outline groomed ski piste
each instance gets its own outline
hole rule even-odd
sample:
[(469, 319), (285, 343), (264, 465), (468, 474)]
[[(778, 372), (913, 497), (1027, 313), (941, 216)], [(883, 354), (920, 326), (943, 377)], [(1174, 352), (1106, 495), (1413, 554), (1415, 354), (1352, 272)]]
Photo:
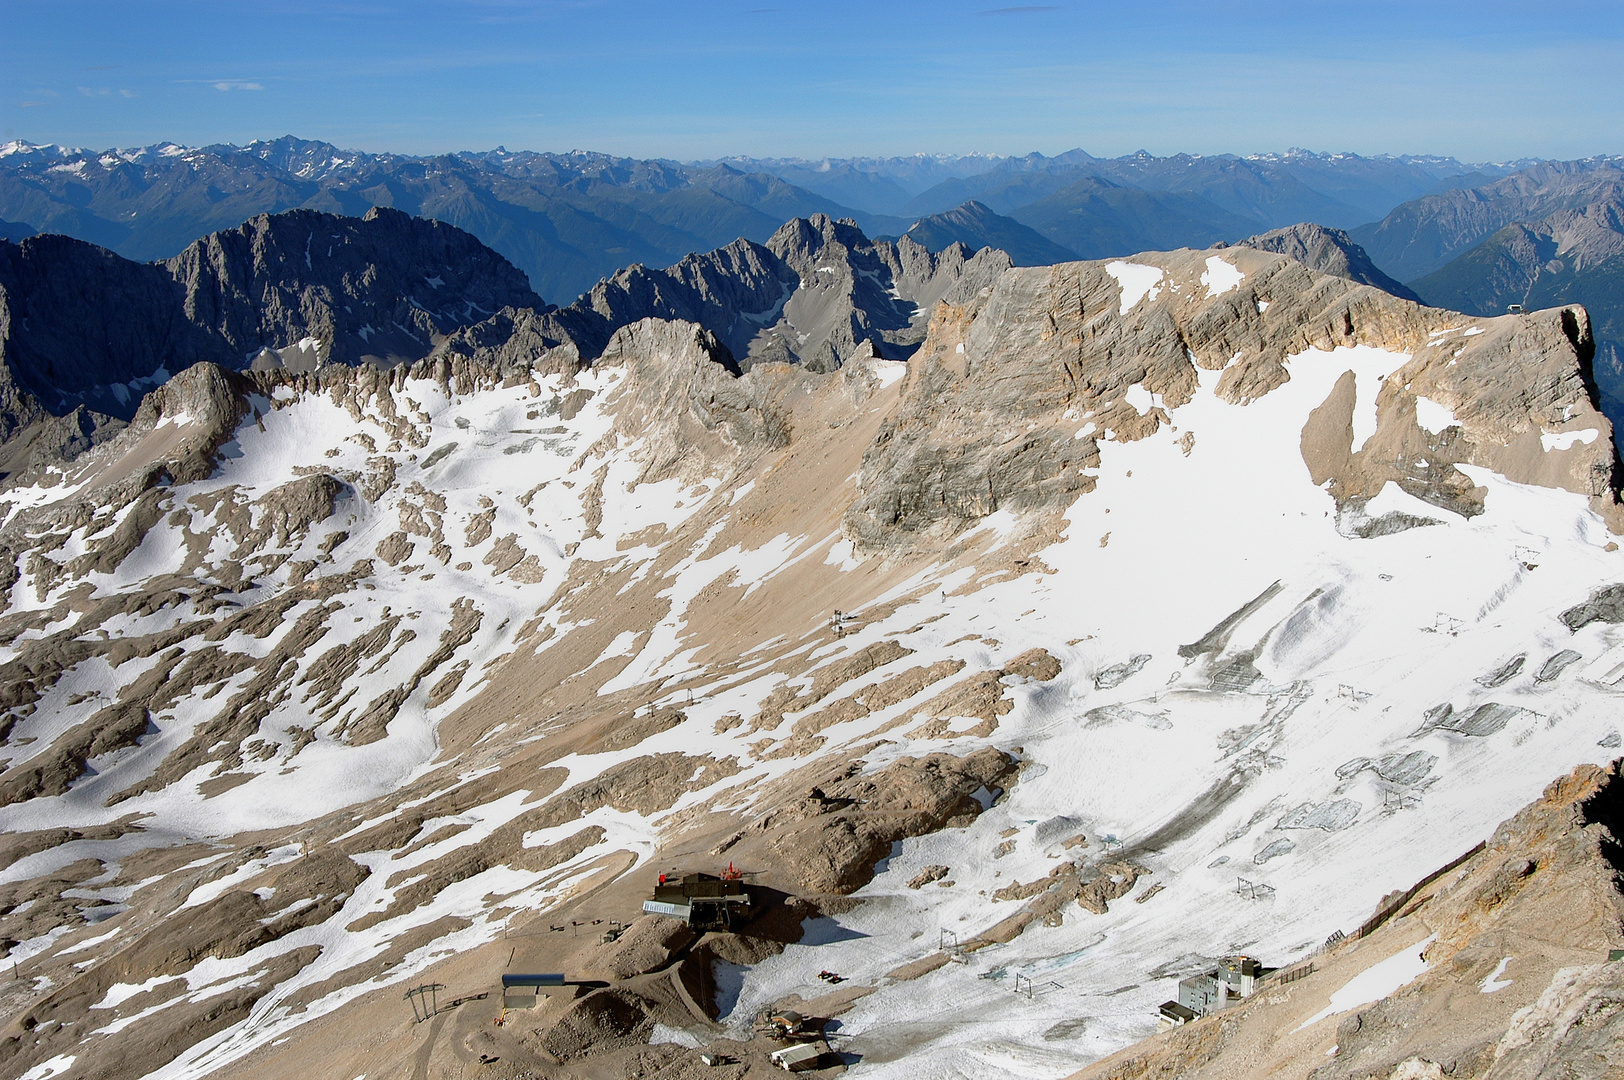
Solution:
[[(914, 739), (893, 728), (865, 758), (872, 772), (903, 756), (997, 745), (1023, 762), (1017, 780), (970, 826), (899, 842), (852, 912), (809, 924), (804, 941), (753, 967), (721, 970), (723, 1024), (743, 1038), (757, 1009), (792, 994), (819, 996), (819, 969), (874, 988), (832, 1030), (856, 1077), (1058, 1077), (1149, 1034), (1175, 980), (1235, 951), (1281, 967), (1370, 916), (1380, 898), (1456, 858), (1573, 765), (1617, 756), (1624, 630), (1597, 620), (1571, 631), (1558, 616), (1624, 576), (1624, 557), (1583, 497), (1461, 467), (1487, 493), (1484, 512), (1468, 520), (1389, 487), (1365, 509), (1370, 518), (1396, 511), (1436, 523), (1363, 539), (1348, 535), (1331, 496), (1313, 484), (1298, 441), (1306, 420), (1347, 370), (1356, 374), (1355, 446), (1374, 425), (1374, 391), (1410, 357), (1366, 347), (1294, 356), (1288, 383), (1243, 406), (1212, 393), (1220, 372), (1201, 371), (1201, 388), (1156, 435), (1128, 444), (1102, 440), (1096, 488), (1070, 507), (1064, 539), (1042, 550), (1039, 571), (980, 585), (975, 565), (925, 565), (857, 612), (851, 633), (814, 651), (796, 627), (711, 677), (684, 612), (709, 584), (751, 589), (798, 563), (872, 572), (841, 535), (765, 535), (718, 550), (723, 524), (793, 494), (762, 473), (635, 485), (637, 441), (611, 431), (617, 370), (576, 376), (594, 396), (572, 419), (531, 415), (568, 391), (559, 376), (460, 396), (427, 379), (405, 385), (418, 444), (370, 451), (355, 436), (390, 439), (318, 394), (261, 401), (210, 479), (174, 489), (170, 508), (194, 508), (184, 525), (166, 516), (113, 574), (87, 577), (98, 595), (136, 589), (181, 569), (188, 541), (211, 528), (206, 496), (255, 500), (307, 469), (364, 477), (389, 457), (395, 481), (373, 502), (347, 488), (331, 518), (258, 554), (289, 556), (257, 576), (260, 590), (289, 589), (287, 568), (342, 530), (334, 563), (366, 557), (416, 511), (426, 523), (414, 553), (339, 595), (299, 602), (271, 631), (224, 636), (220, 648), (263, 657), (311, 607), (337, 603), (320, 641), (296, 657), (239, 784), (204, 796), (214, 765), (109, 807), (102, 800), (148, 775), (253, 676), (250, 668), (153, 719), (157, 734), (101, 760), (66, 793), (0, 808), (0, 827), (14, 832), (143, 816), (146, 832), (65, 844), (12, 863), (0, 881), (23, 880), (89, 856), (117, 865), (140, 849), (295, 826), (396, 791), (436, 767), (438, 722), (472, 701), (524, 633), (544, 658), (585, 627), (563, 616), (558, 589), (582, 560), (664, 577), (671, 610), (652, 625), (622, 624), (597, 662), (631, 658), (601, 693), (647, 684), (656, 705), (697, 689), (683, 723), (624, 749), (562, 758), (570, 788), (632, 758), (671, 751), (735, 760), (739, 768), (649, 816), (605, 806), (524, 840), (532, 848), (599, 826), (601, 840), (541, 873), (496, 867), (458, 882), (409, 912), (352, 931), (347, 925), (387, 908), (413, 868), (481, 839), (520, 814), (525, 796), (512, 794), (461, 815), (450, 835), (417, 845), (448, 822), (429, 820), (405, 848), (366, 855), (371, 873), (332, 917), (229, 960), (206, 959), (182, 975), (187, 991), (131, 1012), (120, 1006), (153, 986), (115, 984), (97, 1008), (109, 1036), (145, 1016), (261, 978), (277, 957), (314, 943), (323, 953), (259, 1000), (248, 1019), (205, 1039), (151, 1075), (166, 1080), (209, 1075), (368, 991), (423, 975), (438, 960), (538, 916), (612, 852), (629, 851), (641, 869), (658, 857), (663, 822), (709, 799), (749, 816), (761, 784), (806, 762), (751, 751), (763, 734), (717, 724), (731, 713), (749, 717), (788, 677), (888, 639), (913, 652), (841, 688), (842, 693), (942, 659), (985, 670), (1038, 646), (1062, 662), (1055, 680), (1006, 679), (1014, 706), (990, 735)], [(914, 980), (891, 981), (886, 972), (986, 930), (1020, 908), (991, 894), (1077, 858), (1133, 861), (1149, 872), (1102, 916), (1068, 904), (1060, 927), (1040, 925)], [(66, 674), (10, 741), (14, 765), (88, 711), (74, 695), (112, 696), (160, 657), (86, 661)], [(324, 651), (378, 626), (386, 608), (421, 627), (343, 679), (350, 709), (302, 734), (311, 706), (298, 682)], [(388, 951), (391, 942), (451, 914), (472, 922), (403, 955), (387, 971), (290, 1009), (288, 999)], [(346, 718), (392, 688), (412, 686), (383, 739), (353, 746), (341, 734)], [(863, 743), (934, 691), (822, 731), (828, 749)], [(459, 600), (480, 610), (478, 628), (426, 677), (415, 679)], [(86, 634), (141, 636), (201, 615), (184, 606), (103, 623)], [(12, 588), (13, 610), (50, 607), (81, 582), (46, 580), (30, 569)], [(302, 851), (276, 847), (188, 896), (179, 911)], [(880, 388), (863, 408), (881, 412), (893, 404), (902, 364), (868, 360)], [(514, 717), (484, 745), (547, 738), (547, 717)], [(1018, 535), (1022, 521), (1000, 511), (978, 527), (994, 548)], [(235, 543), (222, 527), (209, 542), (207, 565), (231, 559)], [(601, 524), (591, 529), (584, 495), (601, 468)], [(923, 867), (940, 864), (952, 885), (906, 886)], [(116, 916), (148, 882), (106, 888)], [(86, 525), (53, 558), (61, 564), (86, 551)], [(24, 1080), (67, 1074), (72, 1056), (33, 1068)], [(18, 960), (57, 948), (60, 935), (13, 948)], [(61, 488), (13, 493), (14, 505), (50, 502)], [(500, 763), (440, 776), (456, 787)], [(457, 664), (465, 674), (442, 695), (432, 689)], [(678, 541), (692, 545), (677, 562), (654, 566)], [(521, 558), (489, 557), (511, 535)], [(1128, 398), (1143, 413), (1154, 397), (1137, 387)], [(1432, 405), (1427, 422), (1448, 426), (1448, 410)], [(89, 950), (90, 932), (63, 947)]]

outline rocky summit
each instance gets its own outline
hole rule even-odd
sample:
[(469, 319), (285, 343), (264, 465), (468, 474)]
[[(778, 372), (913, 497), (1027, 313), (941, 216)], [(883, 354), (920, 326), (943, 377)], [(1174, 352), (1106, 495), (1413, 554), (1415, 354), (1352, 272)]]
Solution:
[[(15, 1077), (763, 1077), (788, 1055), (869, 1077), (1058, 1076), (1600, 1077), (1617, 1068), (1619, 754), (1624, 663), (1624, 479), (1594, 387), (1591, 319), (1578, 305), (1484, 318), (1420, 305), (1363, 281), (1341, 233), (1019, 268), (1002, 251), (880, 241), (820, 214), (660, 270), (632, 266), (561, 309), (542, 304), (511, 265), (456, 229), (380, 211), (360, 220), (306, 212), (258, 218), (153, 265), (52, 236), (0, 244), (0, 346), (8, 395), (0, 505), (0, 927), (14, 971), (0, 989), (0, 1072)], [(1259, 981), (1242, 1001), (1156, 1034), (1180, 985), (1242, 954)]]

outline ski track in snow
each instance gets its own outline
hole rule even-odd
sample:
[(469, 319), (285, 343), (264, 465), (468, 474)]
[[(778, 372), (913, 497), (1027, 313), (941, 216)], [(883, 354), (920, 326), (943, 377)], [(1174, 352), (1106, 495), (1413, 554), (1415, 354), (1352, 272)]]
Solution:
[[(1332, 498), (1312, 484), (1297, 443), (1304, 419), (1348, 370), (1357, 378), (1356, 445), (1374, 430), (1375, 389), (1405, 358), (1364, 347), (1294, 357), (1289, 382), (1243, 408), (1211, 393), (1221, 372), (1200, 372), (1201, 389), (1160, 433), (1132, 444), (1102, 442), (1096, 489), (1071, 507), (1065, 541), (1041, 552), (1052, 571), (950, 596), (973, 572), (926, 567), (891, 592), (910, 601), (818, 653), (823, 660), (890, 638), (914, 653), (836, 691), (840, 696), (906, 668), (955, 657), (976, 671), (1040, 645), (1064, 663), (1053, 682), (1007, 680), (1015, 705), (991, 739), (911, 740), (895, 732), (867, 758), (871, 769), (926, 752), (1021, 747), (1021, 779), (971, 826), (900, 842), (853, 912), (810, 925), (803, 944), (719, 980), (737, 992), (724, 1024), (743, 1033), (758, 1007), (792, 993), (816, 997), (822, 968), (863, 983), (936, 950), (942, 930), (967, 940), (1020, 908), (987, 899), (998, 887), (1047, 875), (1068, 835), (1117, 836), (1164, 890), (1138, 905), (1150, 881), (1097, 916), (1070, 905), (1059, 928), (1034, 927), (1014, 940), (862, 1000), (839, 1021), (862, 1078), (1058, 1077), (1150, 1033), (1172, 982), (1146, 973), (1182, 955), (1246, 952), (1281, 966), (1366, 917), (1384, 891), (1410, 884), (1466, 849), (1579, 761), (1605, 761), (1624, 668), (1624, 632), (1598, 623), (1571, 634), (1554, 617), (1624, 571), (1584, 498), (1466, 470), (1488, 493), (1485, 513), (1468, 521), (1388, 487), (1369, 510), (1421, 512), (1442, 524), (1360, 541), (1338, 534)], [(351, 495), (298, 549), (308, 555), (328, 530), (348, 528), (347, 558), (361, 557), (397, 528), (398, 502), (414, 479), (444, 496), (449, 565), (416, 554), (411, 578), (380, 569), (373, 589), (346, 593), (321, 650), (373, 625), (384, 607), (419, 614), (419, 636), (355, 695), (363, 703), (420, 664), (452, 599), (471, 596), (485, 613), (478, 635), (455, 656), (472, 666), (457, 693), (431, 709), (420, 686), (382, 740), (360, 748), (323, 736), (294, 755), (246, 765), (256, 778), (205, 801), (194, 777), (108, 809), (96, 775), (64, 794), (0, 809), (0, 827), (16, 831), (150, 814), (147, 834), (67, 845), (20, 860), (0, 876), (12, 881), (88, 855), (115, 863), (136, 845), (225, 837), (243, 829), (295, 824), (400, 788), (434, 759), (437, 722), (477, 692), (485, 665), (510, 650), (517, 628), (546, 607), (574, 557), (647, 565), (655, 548), (617, 549), (617, 539), (655, 523), (680, 524), (721, 490), (721, 479), (687, 492), (674, 481), (627, 489), (636, 468), (622, 455), (569, 465), (610, 428), (603, 404), (619, 374), (582, 376), (598, 393), (563, 432), (536, 436), (525, 387), (454, 397), (423, 381), (397, 395), (420, 404), (429, 438), (375, 507)], [(607, 830), (604, 842), (540, 874), (498, 867), (451, 885), (425, 906), (355, 933), (345, 925), (392, 902), (387, 878), (483, 838), (521, 812), (522, 791), (459, 815), (466, 828), (417, 850), (363, 855), (374, 870), (336, 916), (228, 961), (208, 960), (184, 975), (194, 1001), (250, 978), (283, 952), (319, 943), (322, 956), (260, 1000), (248, 1019), (191, 1047), (152, 1077), (201, 1077), (379, 984), (337, 989), (294, 1016), (282, 1001), (384, 950), (396, 936), (450, 914), (473, 924), (414, 951), (378, 981), (400, 981), (501, 933), (493, 905), (543, 911), (611, 851), (653, 857), (663, 819), (731, 787), (746, 808), (762, 784), (802, 763), (751, 759), (743, 731), (714, 732), (723, 714), (750, 715), (782, 680), (765, 661), (697, 694), (686, 722), (625, 750), (560, 759), (573, 785), (629, 758), (668, 750), (741, 758), (746, 770), (649, 817), (604, 808), (524, 842), (550, 844), (594, 823)], [(840, 537), (764, 536), (756, 549), (712, 550), (713, 529), (665, 578), (671, 612), (655, 626), (618, 635), (600, 657), (634, 656), (604, 691), (696, 671), (685, 616), (693, 597), (728, 572), (755, 583), (801, 558), (854, 570), (861, 562)], [(365, 473), (371, 454), (350, 440), (358, 425), (330, 401), (314, 395), (244, 425), (215, 477), (177, 492), (263, 494), (306, 466)], [(1258, 679), (1241, 693), (1212, 690), (1205, 661), (1178, 652), (1277, 582), (1279, 588), (1232, 628), (1226, 655), (1251, 650)], [(121, 754), (119, 783), (156, 766), (215, 706), (203, 701), (158, 719), (160, 734)], [(69, 673), (30, 721), (45, 744), (70, 693), (110, 692), (139, 669), (95, 662)], [(1378, 997), (1418, 974), (1418, 947), (1371, 969), (1333, 996), (1327, 1015)], [(164, 524), (97, 590), (115, 592), (176, 563), (180, 539)], [(1521, 709), (1502, 730), (1478, 737), (1423, 724), (1424, 711), (1448, 701), (1458, 715), (1491, 700)], [(514, 532), (543, 569), (539, 585), (494, 576), (481, 560), (498, 538)], [(821, 732), (833, 746), (860, 741), (935, 691)], [(1355, 762), (1420, 752), (1436, 759), (1425, 777), (1404, 785)], [(1115, 262), (1124, 311), (1160, 286), (1160, 270)], [(580, 498), (604, 463), (602, 538), (587, 538)], [(490, 537), (470, 547), (461, 537), (482, 493), (495, 502)], [(1491, 690), (1476, 680), (1519, 653), (1530, 659), (1521, 675)], [(904, 883), (930, 863), (949, 865), (952, 888)], [(1563, 648), (1584, 659), (1543, 683), (1532, 674)], [(192, 893), (200, 904), (258, 869), (244, 865)], [(1151, 659), (1105, 690), (1095, 675), (1143, 654)], [(12, 592), (19, 607), (43, 606), (26, 574)], [(543, 615), (554, 648), (573, 629), (551, 610)], [(1273, 886), (1267, 901), (1239, 895), (1237, 877)], [(1006, 513), (981, 524), (1001, 540), (1015, 524)], [(108, 628), (149, 633), (163, 613)], [(1016, 972), (1037, 982), (1032, 998), (1010, 993)], [(263, 656), (276, 637), (226, 643)], [(145, 988), (117, 985), (107, 995), (108, 1009)], [(285, 732), (293, 717), (272, 713), (261, 733)], [(1009, 855), (990, 856), (1007, 828), (1017, 829)], [(1255, 856), (1286, 837), (1290, 850), (1257, 864)], [(1234, 287), (1209, 259), (1210, 290)], [(1050, 1037), (1054, 1024), (1080, 1017), (1087, 1025)], [(1193, 451), (1178, 444), (1174, 430), (1197, 433)], [(527, 511), (516, 499), (546, 480)], [(271, 850), (260, 866), (298, 853)]]

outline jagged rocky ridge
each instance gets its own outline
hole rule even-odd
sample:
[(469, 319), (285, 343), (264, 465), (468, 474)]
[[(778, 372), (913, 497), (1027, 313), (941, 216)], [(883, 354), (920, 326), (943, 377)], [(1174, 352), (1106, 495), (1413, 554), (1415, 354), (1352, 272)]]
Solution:
[[(511, 310), (452, 336), (487, 352), (441, 351), (407, 365), (235, 371), (200, 363), (151, 392), (122, 431), (0, 490), (8, 605), (0, 619), (7, 682), (0, 926), (22, 975), (5, 994), (4, 1068), (109, 1077), (456, 1066), (492, 1056), (510, 1071), (699, 1069), (696, 1049), (648, 1039), (676, 1027), (764, 1068), (766, 1044), (740, 1041), (757, 1005), (844, 1016), (852, 1051), (877, 1075), (925, 1075), (952, 1060), (1029, 1075), (1100, 1056), (1144, 1034), (1166, 965), (1229, 943), (1287, 958), (1481, 837), (1549, 776), (1616, 747), (1618, 509), (1610, 431), (1587, 384), (1588, 324), (1582, 308), (1484, 320), (1421, 307), (1266, 252), (1237, 248), (1004, 271), (931, 310), (924, 342), (905, 365), (861, 350), (834, 372), (738, 360), (712, 328), (647, 318), (616, 328), (594, 363), (520, 338), (556, 314)], [(656, 870), (718, 867), (732, 859), (778, 904), (743, 933), (690, 938), (656, 921), (636, 924), (624, 949), (551, 926), (632, 917)], [(479, 993), (509, 964), (611, 981), (498, 1028), (467, 1005), (424, 1036), (399, 1001), (407, 979)], [(1059, 975), (1084, 1026), (1060, 1028), (998, 985), (997, 971)], [(1234, 864), (1279, 886), (1267, 913), (1231, 893)], [(941, 1037), (941, 1015), (994, 1025), (972, 1051)], [(967, 964), (935, 951), (941, 926), (955, 930)], [(852, 980), (833, 998), (812, 975), (822, 966)]]
[(1236, 246), (1243, 246), (1286, 255), (1318, 271), (1376, 287), (1403, 299), (1421, 302), (1420, 296), (1376, 267), (1366, 252), (1343, 231), (1311, 223), (1303, 223), (1259, 234), (1236, 242)]
[(558, 154), (500, 149), (423, 157), (345, 150), (324, 142), (284, 137), (238, 146), (223, 144), (192, 148), (167, 143), (135, 149), (86, 150), (12, 142), (0, 145), (0, 217), (90, 241), (140, 261), (169, 259), (202, 237), (257, 215), (295, 209), (359, 216), (377, 204), (445, 222), (475, 235), (521, 269), (543, 295), (572, 297), (629, 262), (670, 263), (689, 251), (711, 249), (742, 235), (763, 241), (787, 218), (821, 212), (846, 217), (855, 211), (761, 171), (722, 165), (699, 167), (580, 151)]
[(681, 319), (699, 324), (714, 332), (742, 368), (769, 361), (796, 363), (815, 371), (832, 371), (865, 346), (868, 355), (904, 360), (922, 341), (929, 311), (940, 299), (960, 300), (989, 285), (1011, 262), (1001, 250), (983, 248), (973, 254), (960, 243), (934, 254), (907, 237), (895, 243), (869, 240), (854, 222), (818, 215), (786, 223), (762, 246), (742, 239), (718, 251), (690, 256), (665, 271), (633, 266), (602, 282), (573, 305), (558, 312), (553, 322), (586, 359), (598, 355), (616, 329), (644, 318)]
[(1008, 258), (993, 250), (971, 255), (960, 245), (933, 255), (911, 241), (871, 243), (853, 223), (823, 217), (789, 222), (764, 247), (742, 239), (713, 253), (691, 256), (668, 270), (628, 267), (562, 311), (543, 303), (508, 262), (456, 228), (376, 208), (360, 220), (300, 211), (258, 217), (237, 229), (211, 235), (164, 264), (138, 264), (66, 237), (46, 236), (0, 250), (0, 366), (6, 377), (0, 426), (12, 472), (38, 461), (63, 460), (117, 430), (147, 391), (181, 368), (205, 360), (223, 367), (311, 371), (327, 364), (391, 364), (433, 356), (460, 357), (522, 373), (542, 352), (564, 350), (550, 365), (569, 365), (601, 355), (616, 330), (645, 318), (688, 319), (713, 331), (741, 365), (776, 359), (830, 371), (859, 351), (900, 359), (918, 346), (928, 311), (937, 300), (983, 287), (1008, 265)]
[(0, 432), (8, 440), (19, 428), (44, 415), (62, 416), (78, 409), (129, 420), (144, 393), (178, 371), (204, 360), (231, 369), (253, 366), (310, 370), (327, 363), (389, 362), (426, 356), (441, 337), (505, 307), (544, 307), (515, 268), (465, 232), (377, 207), (361, 219), (300, 211), (256, 217), (238, 228), (206, 237), (163, 264), (136, 264), (90, 244), (51, 234), (0, 246), (0, 365), (6, 414)]

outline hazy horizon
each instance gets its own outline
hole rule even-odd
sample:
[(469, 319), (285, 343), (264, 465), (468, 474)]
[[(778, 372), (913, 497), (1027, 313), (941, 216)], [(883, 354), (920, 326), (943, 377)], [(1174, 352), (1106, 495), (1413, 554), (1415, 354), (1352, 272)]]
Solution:
[[(479, 155), (496, 152), (552, 154), (598, 154), (631, 160), (670, 161), (687, 166), (740, 160), (795, 161), (803, 163), (900, 160), (913, 158), (1011, 160), (1035, 153), (1052, 160), (1080, 150), (1101, 161), (1133, 156), (1144, 148), (1117, 154), (1094, 153), (1086, 147), (1072, 147), (1050, 152), (1035, 150), (1004, 154), (972, 150), (960, 152), (932, 151), (849, 153), (834, 153), (815, 155), (729, 153), (680, 157), (661, 154), (610, 151), (590, 146), (555, 147), (507, 145), (455, 146), (432, 151), (410, 152), (387, 146), (346, 145), (290, 131), (276, 135), (249, 139), (196, 142), (162, 139), (141, 143), (94, 145), (57, 140), (8, 138), (0, 143), (20, 142), (39, 147), (56, 146), (62, 149), (90, 152), (129, 151), (172, 143), (190, 150), (229, 145), (240, 148), (286, 138), (315, 142), (327, 142), (342, 151), (419, 158), (458, 154)], [(1193, 158), (1219, 157), (1260, 158), (1301, 152), (1324, 156), (1356, 156), (1369, 159), (1390, 158), (1454, 158), (1464, 165), (1506, 165), (1524, 161), (1582, 160), (1624, 156), (1624, 151), (1603, 151), (1566, 158), (1528, 154), (1491, 159), (1470, 159), (1424, 149), (1358, 152), (1349, 150), (1294, 146), (1283, 148), (1224, 150), (1200, 153), (1176, 149), (1153, 156), (1170, 157), (1186, 154)]]
[(1624, 42), (1624, 11), (1600, 0), (1555, 0), (1531, 23), (1525, 6), (1506, 2), (1234, 3), (1186, 0), (1130, 7), (1094, 2), (1002, 6), (992, 3), (660, 4), (613, 0), (462, 0), (446, 4), (277, 0), (242, 9), (178, 0), (139, 5), (13, 0), (0, 50), (0, 139), (92, 147), (249, 142), (290, 133), (352, 149), (420, 155), (477, 147), (590, 148), (621, 156), (694, 160), (730, 156), (820, 158), (980, 153), (1003, 156), (1084, 148), (1098, 156), (1282, 152), (1292, 146), (1327, 147), (1342, 153), (1450, 155), (1466, 162), (1588, 157), (1624, 149), (1624, 89), (1603, 78)]

